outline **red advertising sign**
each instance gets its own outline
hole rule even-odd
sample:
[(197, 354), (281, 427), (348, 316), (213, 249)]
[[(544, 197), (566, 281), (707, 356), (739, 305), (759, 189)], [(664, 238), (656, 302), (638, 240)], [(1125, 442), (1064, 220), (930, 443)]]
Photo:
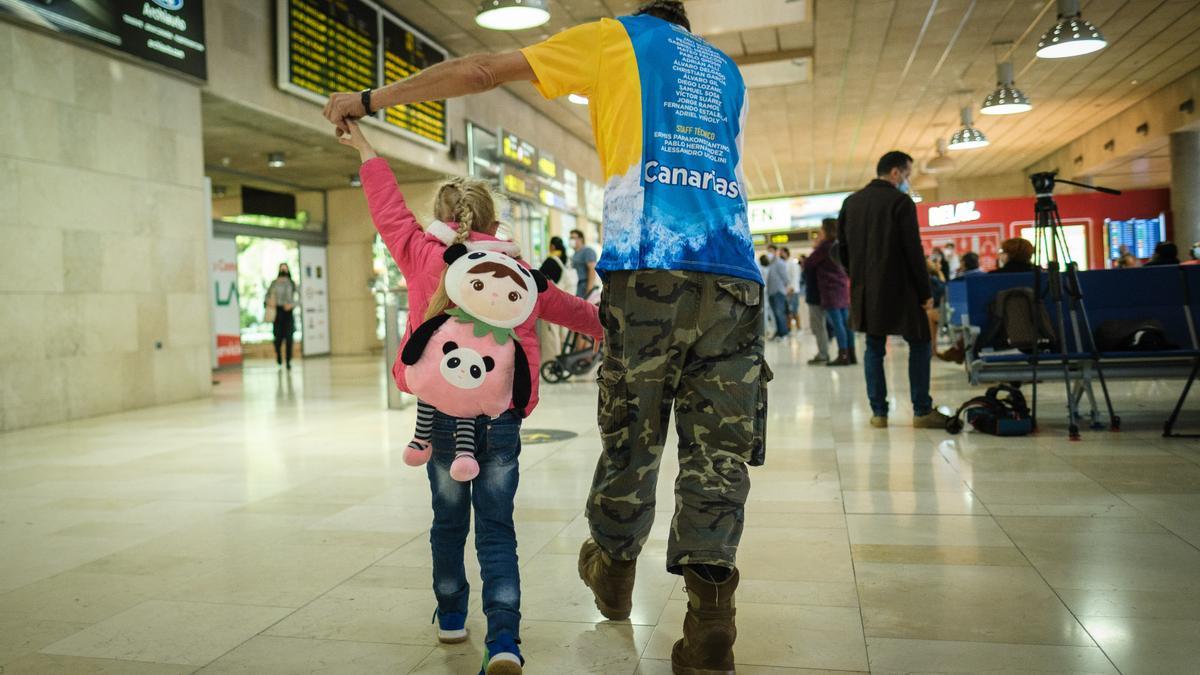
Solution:
[[(958, 255), (972, 250), (980, 255), (982, 269), (994, 269), (1000, 242), (1008, 238), (1024, 236), (1034, 237), (1034, 197), (1012, 198), (942, 203), (922, 203), (917, 205), (922, 241), (927, 251), (953, 241)], [(1127, 191), (1118, 196), (1093, 193), (1056, 195), (1068, 245), (1083, 269), (1097, 269), (1110, 266), (1105, 221), (1156, 217), (1170, 211), (1170, 192), (1166, 189)], [(1170, 220), (1168, 216), (1168, 237), (1170, 237)]]

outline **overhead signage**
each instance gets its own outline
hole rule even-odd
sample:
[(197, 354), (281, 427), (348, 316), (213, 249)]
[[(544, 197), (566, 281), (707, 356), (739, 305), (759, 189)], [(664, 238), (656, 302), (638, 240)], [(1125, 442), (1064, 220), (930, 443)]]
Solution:
[(544, 204), (562, 210), (568, 210), (568, 205), (566, 196), (559, 192), (547, 187), (542, 187), (539, 192), (539, 201)]
[(775, 199), (771, 200), (751, 201), (748, 205), (748, 217), (751, 232), (787, 229), (791, 227), (791, 215), (792, 199)]
[(970, 222), (978, 220), (982, 217), (980, 212), (976, 208), (976, 201), (967, 201), (953, 204), (948, 204), (930, 207), (929, 212), (929, 220), (930, 226), (937, 226)]
[[(332, 92), (353, 92), (379, 87), (410, 76), (448, 58), (446, 51), (387, 9), (368, 0), (280, 0), (277, 4), (278, 87), (323, 105)], [(428, 143), (444, 146), (448, 143), (445, 101), (437, 101), (396, 107), (377, 112), (374, 116), (404, 134)]]
[(49, 2), (45, 0), (0, 0), (0, 16), (13, 17), (44, 28), (84, 38), (138, 58), (204, 80), (207, 74), (203, 0), (91, 0), (87, 2)]
[(601, 221), (603, 216), (604, 199), (605, 195), (603, 186), (597, 184), (585, 179), (583, 184), (584, 186), (584, 203), (585, 215), (590, 219), (596, 221)]
[(557, 166), (555, 160), (551, 155), (542, 152), (538, 154), (537, 168), (539, 175), (549, 179), (557, 179)]
[[(384, 83), (394, 82), (411, 76), (422, 70), (445, 60), (446, 53), (418, 36), (391, 16), (383, 15), (383, 55)], [(440, 144), (446, 142), (446, 101), (430, 101), (388, 108), (384, 112), (386, 122)]]
[(501, 183), (503, 190), (509, 194), (524, 197), (530, 199), (539, 199), (539, 193), (540, 187), (536, 180), (511, 169), (506, 168)]
[(566, 198), (567, 210), (574, 212), (578, 210), (580, 205), (579, 194), (579, 184), (578, 175), (574, 172), (568, 169), (563, 169), (563, 175), (564, 191)]
[(535, 162), (536, 148), (530, 143), (509, 132), (502, 132), (501, 159), (526, 169), (534, 167)]

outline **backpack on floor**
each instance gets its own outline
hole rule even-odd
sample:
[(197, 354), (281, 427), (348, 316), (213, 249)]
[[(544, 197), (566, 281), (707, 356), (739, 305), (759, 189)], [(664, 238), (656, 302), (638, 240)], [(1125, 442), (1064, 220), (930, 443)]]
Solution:
[(988, 347), (998, 350), (1019, 349), (1028, 353), (1045, 349), (1057, 338), (1045, 306), (1032, 288), (1018, 287), (998, 292), (989, 305), (989, 330), (976, 341), (976, 351)]
[(983, 396), (974, 397), (964, 403), (947, 423), (946, 428), (949, 433), (957, 435), (964, 427), (964, 419), (978, 431), (997, 436), (1022, 436), (1031, 433), (1033, 429), (1033, 421), (1024, 397), (1020, 390), (1010, 385), (1000, 384), (989, 388)]

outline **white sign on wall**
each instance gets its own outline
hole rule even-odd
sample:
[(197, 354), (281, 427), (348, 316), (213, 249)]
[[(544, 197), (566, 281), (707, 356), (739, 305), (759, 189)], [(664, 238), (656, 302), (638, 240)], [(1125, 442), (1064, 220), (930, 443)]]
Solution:
[(929, 220), (930, 226), (936, 226), (971, 222), (981, 218), (981, 213), (977, 210), (975, 201), (969, 201), (960, 203), (935, 206), (931, 207), (929, 211)]
[(748, 203), (748, 219), (751, 232), (762, 232), (776, 230), (787, 230), (791, 228), (792, 199), (755, 200)]
[(328, 354), (330, 350), (328, 283), (328, 272), (325, 247), (300, 245), (300, 262), (301, 272), (299, 281), (303, 322), (303, 354), (307, 356)]
[(242, 364), (242, 347), (240, 337), (240, 313), (237, 286), (237, 249), (235, 239), (215, 238), (210, 236), (208, 249), (209, 255), (209, 278), (211, 293), (210, 307), (214, 343), (213, 368)]

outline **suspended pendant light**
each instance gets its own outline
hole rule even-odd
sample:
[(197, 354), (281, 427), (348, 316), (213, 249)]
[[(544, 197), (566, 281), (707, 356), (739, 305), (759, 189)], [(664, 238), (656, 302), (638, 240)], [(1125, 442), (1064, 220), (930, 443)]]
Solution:
[(933, 174), (947, 173), (955, 170), (956, 166), (954, 160), (950, 157), (946, 155), (947, 149), (947, 143), (945, 139), (938, 139), (937, 144), (937, 156), (925, 163), (924, 173)]
[(983, 132), (973, 127), (972, 113), (968, 106), (961, 109), (961, 120), (963, 124), (963, 128), (953, 134), (948, 145), (949, 150), (961, 150), (981, 148), (988, 146), (989, 142)]
[(997, 88), (986, 97), (981, 110), (982, 114), (995, 115), (1003, 115), (1023, 113), (1031, 110), (1032, 106), (1028, 99), (1014, 84), (1014, 68), (1012, 62), (1008, 61), (998, 65), (998, 79)]
[(522, 30), (540, 26), (549, 21), (550, 15), (548, 0), (483, 0), (477, 13), (476, 23), (485, 28), (505, 31)]
[(1104, 48), (1107, 44), (1106, 40), (1095, 26), (1082, 18), (1079, 0), (1058, 0), (1058, 22), (1042, 36), (1038, 44), (1036, 55), (1041, 58), (1067, 58), (1092, 53)]

